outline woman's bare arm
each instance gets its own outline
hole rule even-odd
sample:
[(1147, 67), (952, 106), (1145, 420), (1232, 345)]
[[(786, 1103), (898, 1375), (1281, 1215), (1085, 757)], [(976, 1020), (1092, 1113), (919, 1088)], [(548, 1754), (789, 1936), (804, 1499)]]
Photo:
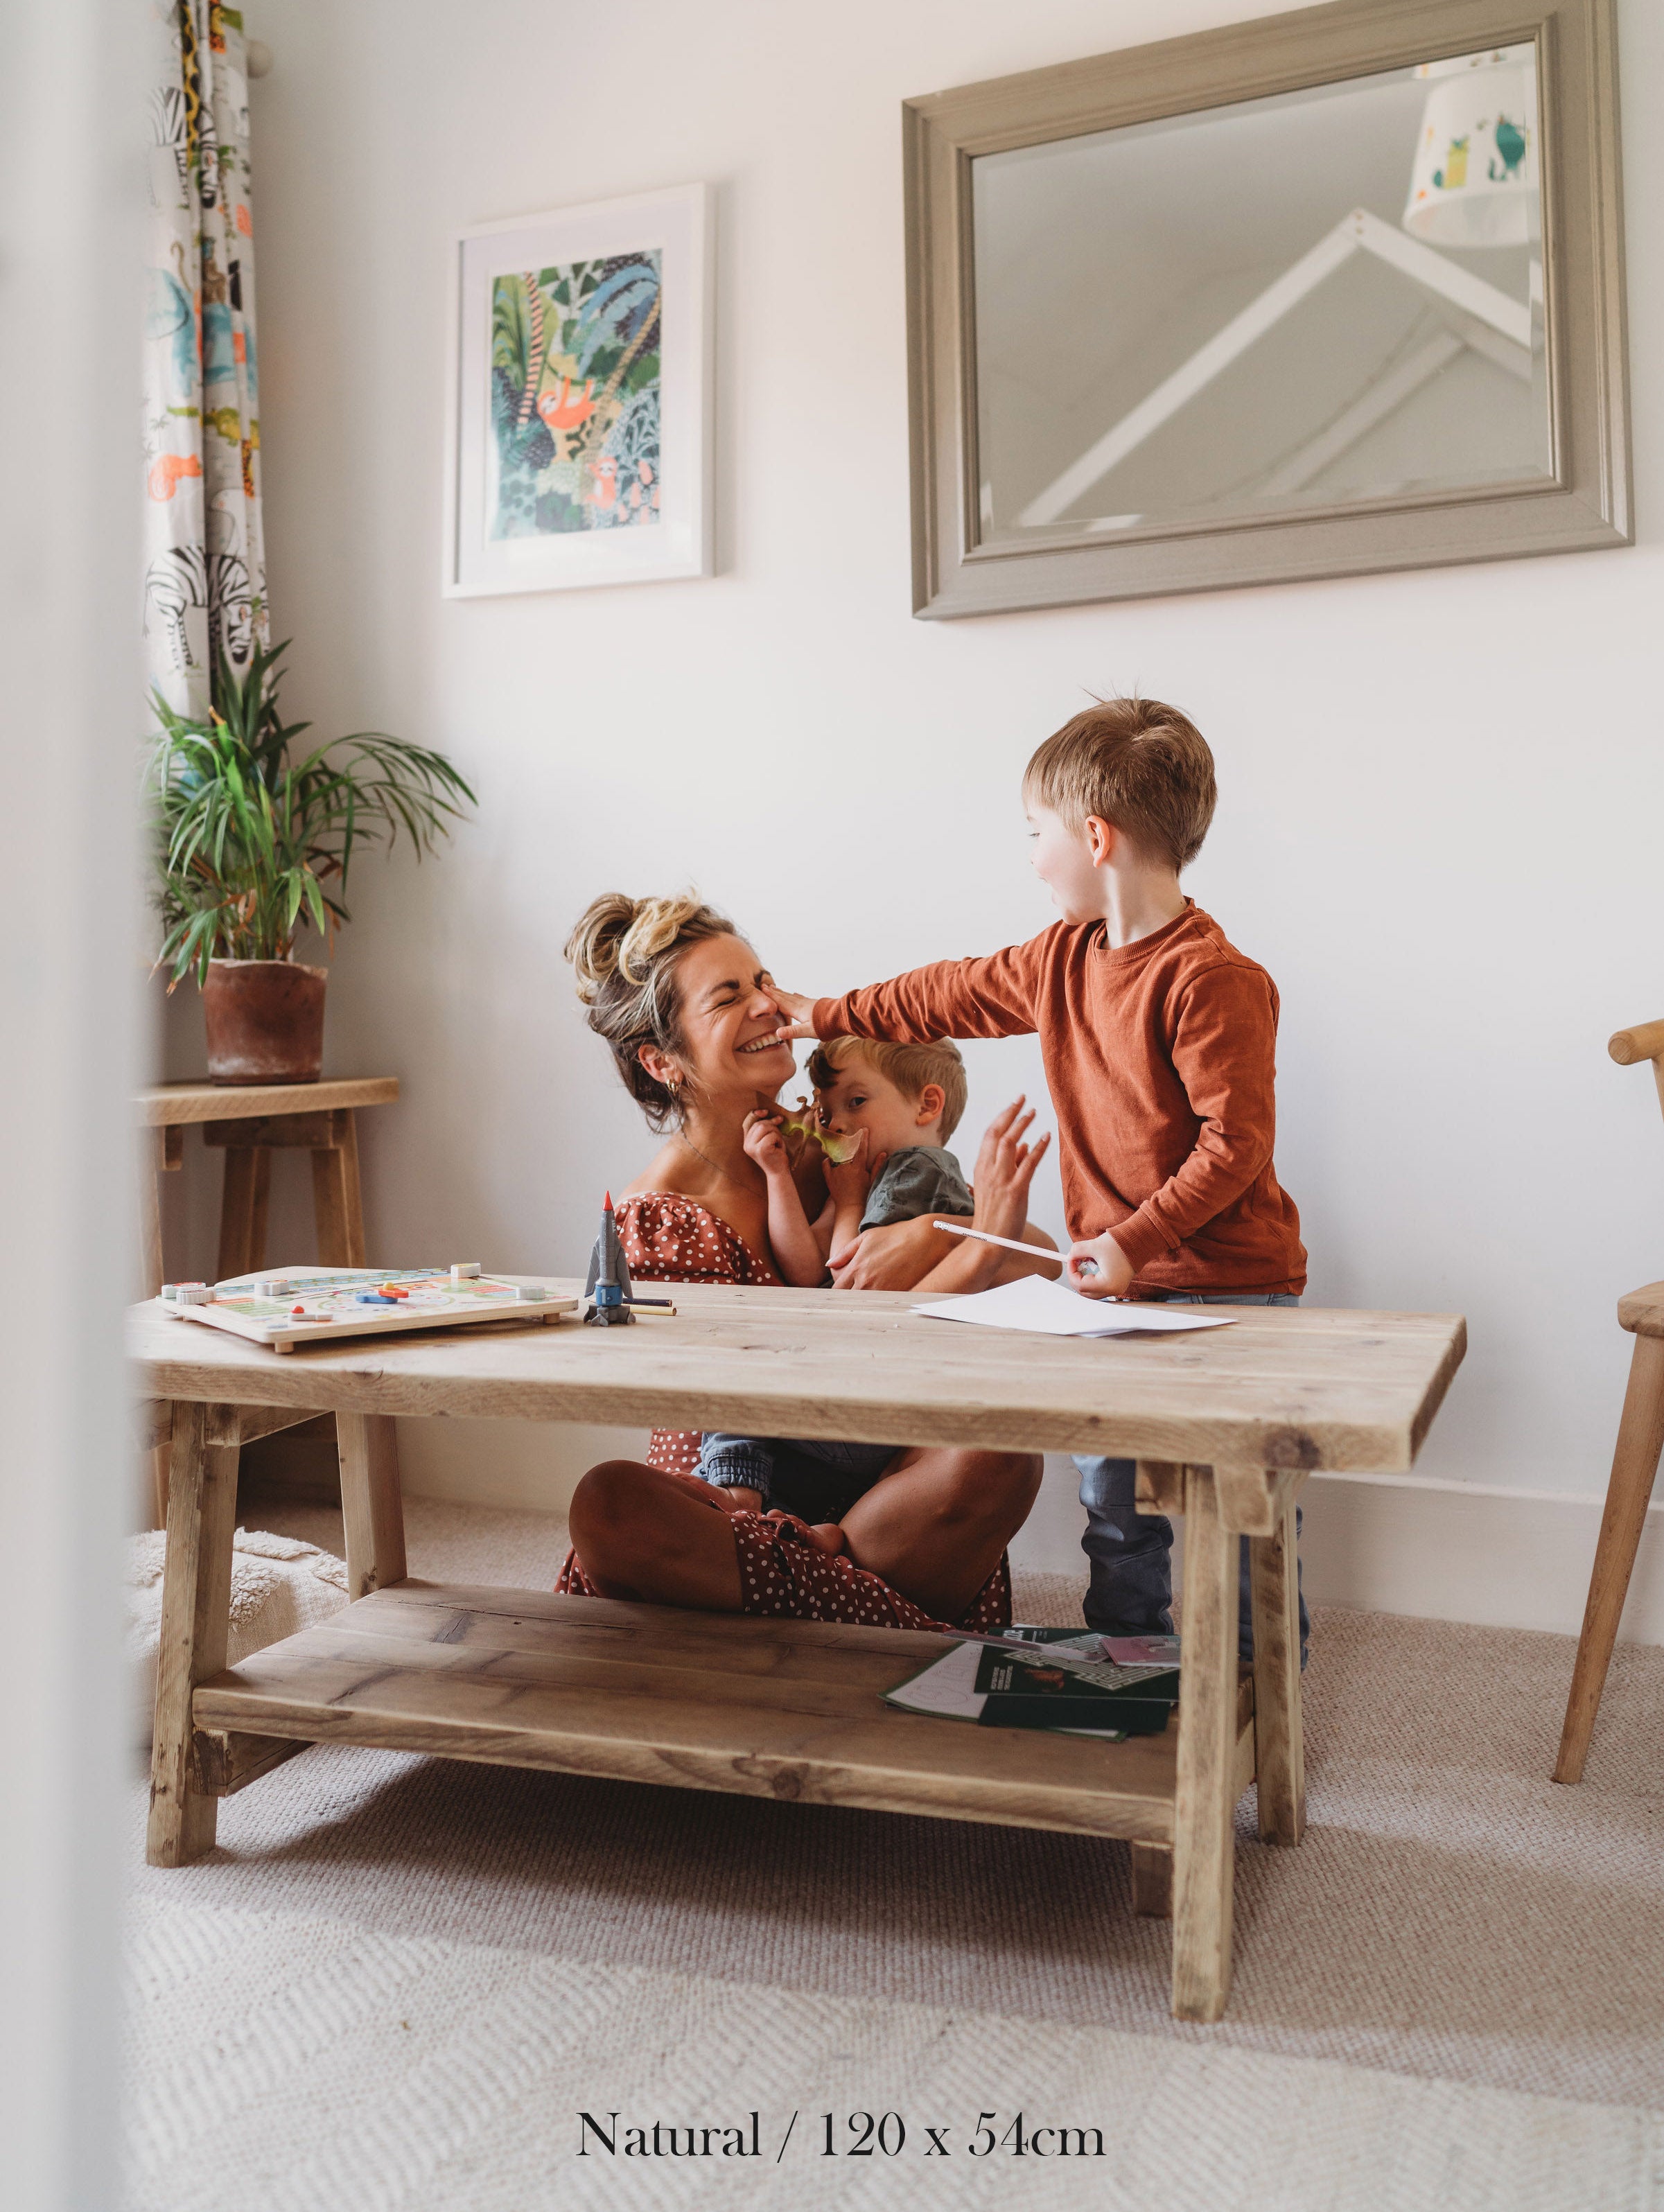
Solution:
[(975, 1206), (972, 1226), (1035, 1245), (1035, 1261), (969, 1238), (957, 1238), (933, 1228), (928, 1217), (865, 1231), (853, 1246), (835, 1247), (830, 1256), (835, 1285), (843, 1289), (927, 1289), (942, 1293), (981, 1290), (1025, 1273), (1048, 1272), (1061, 1261), (1042, 1256), (1056, 1250), (1049, 1236), (1026, 1219), (1026, 1205), (1033, 1175), (1049, 1143), (1049, 1132), (1030, 1146), (1023, 1140), (1035, 1116), (1020, 1097), (991, 1121), (979, 1152), (974, 1190)]
[(822, 1283), (826, 1261), (799, 1192), (778, 1124), (768, 1112), (760, 1109), (748, 1116), (744, 1126), (744, 1151), (762, 1169), (766, 1180), (768, 1241), (778, 1268), (787, 1285), (810, 1288)]

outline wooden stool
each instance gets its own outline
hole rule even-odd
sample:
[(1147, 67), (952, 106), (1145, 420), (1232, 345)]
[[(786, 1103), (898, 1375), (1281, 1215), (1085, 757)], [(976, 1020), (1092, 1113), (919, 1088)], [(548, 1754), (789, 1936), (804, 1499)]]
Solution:
[[(1618, 1324), (1635, 1336), (1630, 1374), (1558, 1758), (1553, 1779), (1575, 1784), (1582, 1777), (1664, 1443), (1664, 1281), (1632, 1291), (1618, 1303)], [(1650, 1059), (1664, 1106), (1664, 1020), (1616, 1033), (1609, 1041), (1609, 1054), (1622, 1066)]]
[[(167, 1084), (142, 1091), (136, 1103), (152, 1150), (140, 1178), (141, 1231), (145, 1295), (155, 1297), (164, 1280), (160, 1175), (182, 1168), (184, 1127), (199, 1125), (205, 1146), (224, 1149), (225, 1163), (216, 1279), (222, 1280), (251, 1273), (264, 1264), (271, 1152), (278, 1148), (310, 1151), (319, 1267), (345, 1267), (367, 1266), (355, 1111), (360, 1107), (396, 1101), (400, 1092), (397, 1078), (330, 1079), (311, 1084), (223, 1086), (202, 1082)], [(158, 1527), (166, 1523), (167, 1452), (158, 1451), (152, 1463)]]

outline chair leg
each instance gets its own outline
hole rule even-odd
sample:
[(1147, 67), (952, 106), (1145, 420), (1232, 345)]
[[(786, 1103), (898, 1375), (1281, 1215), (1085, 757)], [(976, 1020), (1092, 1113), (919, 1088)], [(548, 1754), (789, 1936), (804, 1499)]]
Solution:
[(1573, 1784), (1581, 1779), (1618, 1629), (1619, 1622), (1664, 1443), (1664, 1339), (1637, 1335), (1612, 1472), (1553, 1780)]

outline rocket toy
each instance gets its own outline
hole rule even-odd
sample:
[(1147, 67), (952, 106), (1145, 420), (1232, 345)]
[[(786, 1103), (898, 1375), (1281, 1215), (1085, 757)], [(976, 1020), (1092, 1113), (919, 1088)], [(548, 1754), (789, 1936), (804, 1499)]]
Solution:
[(634, 1291), (628, 1266), (619, 1243), (610, 1193), (605, 1195), (599, 1231), (591, 1256), (585, 1294), (587, 1308), (583, 1319), (588, 1324), (607, 1326), (632, 1322), (636, 1319), (631, 1305)]

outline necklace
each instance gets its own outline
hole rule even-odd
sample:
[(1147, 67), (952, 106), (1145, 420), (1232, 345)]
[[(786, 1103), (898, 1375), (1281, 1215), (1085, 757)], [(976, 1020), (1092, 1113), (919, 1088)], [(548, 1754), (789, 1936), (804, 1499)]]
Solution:
[(675, 1134), (720, 1177), (727, 1180), (738, 1188), (744, 1187), (733, 1174), (714, 1161), (689, 1137), (683, 1128), (678, 1128)]

